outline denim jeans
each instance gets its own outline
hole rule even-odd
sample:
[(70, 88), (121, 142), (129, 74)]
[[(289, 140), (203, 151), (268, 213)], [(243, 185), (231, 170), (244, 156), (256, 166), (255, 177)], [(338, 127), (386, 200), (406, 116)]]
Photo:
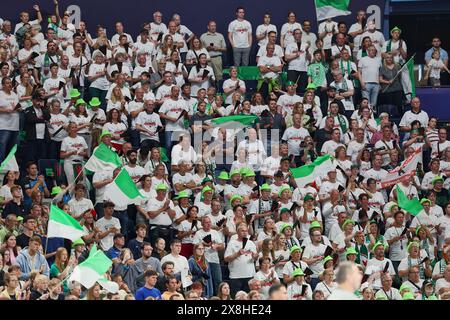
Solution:
[(377, 101), (378, 97), (379, 89), (380, 88), (378, 83), (368, 82), (366, 85), (364, 90), (362, 90), (362, 95), (363, 97), (368, 99), (370, 104), (372, 108), (375, 108), (377, 105)]
[(0, 163), (4, 160), (10, 151), (13, 146), (17, 143), (19, 132), (17, 131), (4, 130), (0, 130)]
[(113, 217), (119, 219), (121, 227), (121, 232), (125, 237), (125, 239), (128, 239), (129, 230), (128, 229), (129, 221), (128, 214), (127, 210), (119, 211), (114, 210)]
[(172, 149), (173, 143), (172, 139), (173, 131), (165, 131), (165, 145), (168, 155), (170, 155)]
[(222, 278), (221, 267), (219, 263), (209, 263), (209, 267), (211, 272), (212, 278), (214, 295), (217, 295), (218, 293), (218, 287), (221, 282), (222, 282)]
[(250, 52), (251, 48), (233, 48), (233, 52), (234, 66), (238, 67), (239, 66), (248, 66), (249, 64), (249, 60)]

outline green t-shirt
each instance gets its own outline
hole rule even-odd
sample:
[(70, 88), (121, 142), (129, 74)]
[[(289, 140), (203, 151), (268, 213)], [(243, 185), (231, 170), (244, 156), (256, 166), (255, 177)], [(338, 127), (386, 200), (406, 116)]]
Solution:
[(316, 87), (320, 87), (324, 85), (325, 82), (326, 70), (324, 66), (321, 62), (315, 62), (317, 63), (310, 64), (308, 67), (307, 71), (307, 75), (311, 77), (312, 81)]
[[(55, 263), (54, 262), (51, 266), (50, 271), (50, 279), (58, 277), (61, 272)], [(64, 292), (69, 292), (68, 283), (67, 285), (67, 280), (66, 280), (62, 282), (63, 286)]]

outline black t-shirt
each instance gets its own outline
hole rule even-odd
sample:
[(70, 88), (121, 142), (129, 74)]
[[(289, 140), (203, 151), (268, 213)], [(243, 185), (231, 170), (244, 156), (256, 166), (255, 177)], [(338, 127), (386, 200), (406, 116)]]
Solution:
[(22, 249), (28, 246), (29, 244), (30, 237), (23, 233), (22, 233), (16, 237), (16, 243), (18, 247), (19, 245)]
[(8, 214), (15, 214), (18, 216), (24, 217), (26, 216), (28, 212), (28, 208), (25, 206), (23, 202), (22, 202), (18, 205), (16, 202), (12, 201), (5, 206), (2, 215), (3, 218), (6, 218)]

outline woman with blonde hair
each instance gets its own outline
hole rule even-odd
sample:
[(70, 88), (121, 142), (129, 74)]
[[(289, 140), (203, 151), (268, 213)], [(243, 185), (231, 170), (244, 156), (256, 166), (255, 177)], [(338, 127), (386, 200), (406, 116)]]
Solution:
[(172, 58), (171, 57), (172, 52), (176, 50), (176, 46), (173, 40), (173, 38), (170, 34), (166, 34), (168, 35), (164, 36), (163, 41), (160, 47), (158, 48), (156, 57), (156, 61), (162, 61), (160, 60), (168, 61)]
[(94, 283), (96, 284), (88, 290), (86, 296), (85, 300), (102, 300), (101, 297), (101, 288), (99, 284), (98, 283)]

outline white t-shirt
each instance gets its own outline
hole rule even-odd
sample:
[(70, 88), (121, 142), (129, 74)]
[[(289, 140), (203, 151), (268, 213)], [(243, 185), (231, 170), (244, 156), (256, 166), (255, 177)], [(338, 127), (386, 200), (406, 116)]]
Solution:
[(57, 135), (53, 137), (54, 134), (63, 126), (67, 126), (69, 122), (68, 118), (63, 114), (51, 114), (48, 129), (51, 139), (51, 140), (56, 141), (62, 141), (66, 136), (67, 138), (67, 130), (63, 129), (56, 134)]
[(300, 71), (301, 72), (306, 72), (309, 63), (306, 57), (307, 51), (307, 44), (302, 42), (299, 51), (297, 43), (293, 42), (291, 42), (286, 46), (285, 53), (286, 55), (295, 54), (298, 52), (300, 52), (300, 56), (288, 62), (288, 70)]
[[(306, 259), (312, 258), (318, 256), (323, 256), (325, 251), (327, 247), (323, 244), (319, 243), (317, 246), (312, 244), (307, 245), (303, 253), (303, 258), (308, 258)], [(318, 261), (314, 263), (309, 265), (309, 268), (315, 273), (313, 274), (317, 276), (320, 274), (324, 271), (324, 267), (323, 266), (322, 261)]]
[[(19, 112), (16, 111), (11, 113), (0, 113), (0, 130), (19, 131)], [(10, 94), (6, 94), (2, 89), (0, 92), (0, 109), (4, 110), (14, 108), (19, 102), (17, 94), (12, 91)]]
[(176, 258), (173, 254), (168, 254), (162, 258), (161, 261), (161, 265), (165, 262), (170, 261), (174, 263), (174, 272), (175, 274), (180, 273), (184, 273), (187, 275), (189, 270), (189, 266), (188, 261), (184, 256), (180, 255), (179, 254)]
[[(111, 84), (110, 83), (107, 79), (105, 75), (104, 75), (100, 77), (91, 82), (90, 87), (105, 91), (107, 91), (109, 88)], [(100, 64), (94, 63), (90, 65), (88, 76), (91, 77), (95, 76), (99, 73), (105, 71), (105, 64)]]
[[(193, 241), (194, 244), (197, 244), (202, 243), (204, 237), (208, 236), (206, 235), (211, 235), (212, 244), (213, 243), (218, 244), (222, 244), (223, 242), (223, 237), (218, 231), (211, 229), (211, 230), (207, 232), (202, 229), (200, 229), (200, 230), (196, 232)], [(214, 250), (210, 247), (205, 247), (205, 256), (206, 260), (210, 263), (214, 263), (219, 264), (220, 262), (218, 252)], [(212, 214), (207, 216), (212, 217)], [(215, 223), (212, 224), (215, 225)]]
[[(96, 227), (101, 231), (99, 232), (104, 232), (108, 230), (108, 229), (112, 227), (117, 227), (119, 233), (121, 228), (121, 227), (119, 219), (115, 218), (116, 217), (111, 217), (111, 219), (107, 219), (104, 217), (101, 218), (95, 222), (95, 227)], [(100, 240), (100, 245), (104, 251), (106, 251), (110, 249), (113, 245), (113, 241), (114, 233), (109, 233), (107, 236)]]
[[(68, 136), (62, 140), (61, 149), (59, 150), (66, 152), (70, 152), (75, 151), (79, 152), (87, 149), (88, 147), (84, 138), (79, 136), (72, 138)], [(75, 154), (76, 155), (72, 155), (69, 157), (65, 158), (65, 161), (82, 161), (83, 157), (79, 155)]]
[(293, 106), (294, 108), (295, 103), (302, 102), (302, 98), (298, 95), (296, 94), (292, 95), (286, 94), (284, 94), (279, 97), (276, 104), (282, 107), (282, 113), (288, 115), (292, 115), (293, 111)]
[(367, 56), (358, 61), (358, 68), (362, 69), (361, 70), (361, 72), (362, 80), (366, 83), (379, 83), (379, 72), (381, 65), (382, 67), (381, 60), (381, 59), (377, 57), (373, 58)]
[(301, 148), (300, 147), (300, 143), (308, 136), (310, 136), (309, 132), (304, 128), (302, 127), (298, 128), (292, 127), (287, 128), (283, 135), (282, 140), (287, 141), (288, 145), (288, 150), (290, 155), (294, 155), (298, 156), (300, 153)]
[[(149, 219), (149, 224), (159, 225), (164, 226), (168, 226), (172, 224), (172, 220), (168, 214), (165, 211), (161, 213), (156, 217), (152, 219)], [(162, 201), (160, 201), (155, 198), (149, 200), (147, 204), (146, 211), (155, 211), (161, 209), (166, 201), (166, 198)], [(173, 210), (174, 206), (172, 201), (170, 201), (169, 208)]]
[(276, 32), (277, 34), (277, 28), (275, 25), (271, 24), (268, 25), (262, 24), (258, 26), (256, 30), (256, 35), (263, 35), (265, 32), (265, 36), (263, 39), (259, 40), (258, 44), (261, 48), (261, 46), (265, 46), (268, 42), (268, 33), (272, 31)]
[(320, 34), (326, 31), (327, 32), (325, 36), (322, 40), (323, 40), (323, 48), (326, 49), (331, 49), (331, 42), (333, 35), (333, 29), (336, 33), (338, 30), (338, 26), (337, 22), (333, 21), (330, 22), (324, 21), (318, 25), (318, 34)]
[[(390, 259), (384, 258), (382, 259), (384, 260), (379, 260), (375, 258), (371, 258), (368, 262), (365, 272), (366, 275), (370, 275), (378, 271), (383, 271), (387, 262), (389, 265), (387, 270), (391, 276), (396, 274), (392, 263)], [(379, 276), (374, 279), (373, 285), (372, 283), (373, 288), (378, 289), (381, 287), (381, 277)]]
[(85, 211), (93, 209), (93, 205), (91, 200), (86, 198), (82, 198), (81, 200), (77, 200), (74, 196), (68, 203), (70, 210), (71, 215), (76, 219), (80, 218)]
[[(422, 110), (418, 113), (415, 113), (410, 110), (406, 112), (405, 112), (402, 117), (399, 125), (400, 127), (405, 126), (410, 126), (412, 122), (416, 120), (420, 122), (421, 126), (426, 128), (428, 125), (429, 116), (428, 116), (427, 112), (426, 112)], [(443, 150), (445, 149), (440, 149)]]
[(199, 68), (198, 70), (196, 66), (194, 66), (190, 71), (188, 79), (191, 80), (198, 78), (196, 77), (203, 77), (205, 74), (204, 80), (201, 82), (192, 83), (191, 88), (191, 95), (196, 96), (198, 91), (198, 90), (202, 88), (207, 90), (211, 85), (211, 81), (215, 81), (215, 77), (213, 69), (209, 66)]
[[(224, 81), (223, 85), (223, 89), (227, 88), (230, 89), (235, 89), (237, 84), (238, 82), (241, 89), (242, 88), (246, 89), (245, 82), (241, 80), (237, 79), (237, 80), (228, 79)], [(232, 96), (235, 91), (232, 91), (227, 95), (225, 100), (225, 104), (231, 104), (232, 102)]]
[[(405, 256), (406, 258), (408, 241), (406, 237), (405, 238), (400, 240), (393, 243), (389, 246), (389, 256), (392, 261), (401, 261)], [(403, 226), (398, 228), (398, 227), (393, 226), (389, 228), (386, 231), (384, 236), (386, 241), (391, 240), (396, 237), (401, 235), (404, 229), (404, 227)]]
[(162, 127), (162, 123), (161, 122), (160, 117), (157, 113), (153, 112), (154, 113), (149, 114), (145, 111), (139, 113), (135, 121), (135, 123), (148, 130), (149, 132), (154, 133), (154, 135), (150, 135), (145, 132), (140, 131), (140, 136), (141, 142), (147, 139), (151, 139), (159, 142), (159, 136), (156, 132), (158, 126)]
[[(228, 264), (228, 266), (230, 273), (230, 279), (250, 278), (255, 275), (255, 268), (254, 261), (251, 255), (258, 252), (255, 245), (252, 240), (248, 240), (244, 249), (246, 252), (245, 254), (241, 255)], [(230, 256), (242, 249), (242, 241), (238, 241), (237, 239), (232, 239), (228, 244), (224, 256), (226, 257)]]
[[(281, 66), (282, 64), (280, 58), (275, 56), (270, 57), (266, 56), (261, 56), (258, 61), (257, 67), (258, 66), (275, 67)], [(264, 78), (274, 79), (278, 77), (278, 73), (271, 71), (265, 73), (261, 73), (261, 76)]]
[(290, 23), (287, 22), (283, 24), (281, 30), (281, 36), (284, 36), (284, 42), (287, 49), (288, 45), (288, 44), (295, 43), (295, 40), (293, 34), (296, 29), (299, 29), (303, 31), (301, 24), (297, 22), (291, 23)]
[[(95, 183), (109, 179), (113, 178), (113, 171), (109, 170), (111, 171), (105, 171), (95, 172), (93, 178), (93, 183)], [(104, 194), (106, 186), (105, 186), (101, 188), (95, 188), (96, 192), (96, 196), (95, 198), (97, 203), (103, 203)]]
[[(160, 109), (159, 112), (165, 114), (170, 117), (178, 119), (181, 114), (183, 110), (188, 111), (185, 104), (184, 100), (180, 99), (176, 100), (170, 99), (165, 100)], [(165, 127), (166, 131), (181, 131), (184, 129), (183, 118), (182, 118), (175, 122), (166, 121)]]
[(234, 47), (237, 48), (246, 48), (250, 47), (250, 44), (248, 40), (249, 36), (252, 32), (252, 28), (251, 23), (246, 20), (244, 20), (240, 21), (236, 19), (229, 24), (228, 28), (228, 32), (232, 34), (232, 38), (234, 43)]
[(150, 30), (149, 35), (150, 33), (150, 38), (155, 41), (157, 40), (160, 33), (164, 34), (165, 33), (167, 32), (167, 28), (165, 24), (164, 23), (156, 24), (155, 22), (151, 22), (150, 25)]

